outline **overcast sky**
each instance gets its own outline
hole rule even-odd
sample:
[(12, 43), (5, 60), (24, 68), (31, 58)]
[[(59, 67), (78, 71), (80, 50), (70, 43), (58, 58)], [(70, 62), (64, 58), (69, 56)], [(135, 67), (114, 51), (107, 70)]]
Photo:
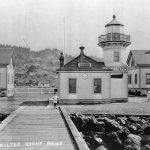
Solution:
[(86, 47), (85, 52), (88, 55), (101, 56), (101, 48), (97, 45), (98, 41), (98, 36), (105, 33), (105, 25), (112, 20), (112, 15), (115, 14), (117, 20), (125, 25), (124, 28), (125, 34), (131, 35), (131, 39), (132, 45), (127, 49), (150, 49), (150, 0), (0, 0), (0, 43), (4, 44), (8, 44), (22, 46), (29, 46), (33, 50), (37, 51), (46, 48), (57, 48), (64, 51), (64, 32), (65, 34), (65, 52), (69, 54), (78, 54), (79, 52), (78, 46), (82, 45)]

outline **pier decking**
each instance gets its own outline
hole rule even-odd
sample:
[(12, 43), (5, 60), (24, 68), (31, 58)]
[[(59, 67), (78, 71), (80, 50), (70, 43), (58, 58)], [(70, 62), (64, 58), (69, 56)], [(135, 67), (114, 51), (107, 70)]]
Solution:
[(66, 127), (60, 113), (58, 109), (55, 109), (51, 106), (45, 107), (47, 106), (23, 106), (17, 113), (11, 114), (15, 116), (14, 117), (10, 117), (10, 121), (5, 125), (1, 126), (0, 131), (0, 149), (3, 150), (74, 150), (74, 147)]

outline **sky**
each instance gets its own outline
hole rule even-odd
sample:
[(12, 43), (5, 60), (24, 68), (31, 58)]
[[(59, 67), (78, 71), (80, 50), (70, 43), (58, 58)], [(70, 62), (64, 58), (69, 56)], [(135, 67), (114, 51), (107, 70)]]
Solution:
[(150, 10), (149, 8), (150, 4), (150, 0), (0, 0), (0, 44), (8, 44), (20, 46), (25, 46), (30, 47), (31, 50), (37, 51), (46, 48), (57, 48), (68, 54), (75, 55), (79, 54), (79, 46), (85, 46), (85, 52), (87, 55), (91, 55), (99, 57), (102, 57), (102, 49), (97, 45), (98, 41), (98, 36), (105, 34), (105, 25), (112, 20), (113, 13), (118, 21), (125, 25), (124, 28), (124, 33), (131, 36), (131, 46), (128, 47), (127, 50), (134, 49), (138, 50), (139, 49), (150, 50)]

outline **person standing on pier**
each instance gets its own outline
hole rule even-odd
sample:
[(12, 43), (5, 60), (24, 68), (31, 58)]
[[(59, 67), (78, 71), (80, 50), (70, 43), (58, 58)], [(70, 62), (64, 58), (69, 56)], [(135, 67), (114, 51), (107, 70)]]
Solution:
[(55, 92), (54, 91), (54, 96), (52, 97), (54, 106), (54, 108), (57, 108), (57, 105), (59, 97), (57, 96)]

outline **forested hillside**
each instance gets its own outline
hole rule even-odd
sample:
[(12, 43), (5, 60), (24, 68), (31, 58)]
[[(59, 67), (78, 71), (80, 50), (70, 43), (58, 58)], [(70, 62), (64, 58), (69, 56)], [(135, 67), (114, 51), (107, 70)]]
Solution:
[[(0, 44), (0, 48), (8, 48), (14, 52), (15, 70), (15, 84), (18, 86), (37, 86), (39, 82), (48, 82), (52, 85), (50, 86), (57, 86), (57, 76), (56, 71), (59, 67), (59, 59), (61, 51), (55, 48), (53, 49), (46, 49), (38, 51), (30, 51), (30, 49), (25, 47), (20, 47), (8, 45), (4, 45)], [(73, 59), (73, 56), (69, 55), (65, 55), (65, 61), (66, 63)], [(92, 57), (93, 59), (100, 60), (99, 58)]]

